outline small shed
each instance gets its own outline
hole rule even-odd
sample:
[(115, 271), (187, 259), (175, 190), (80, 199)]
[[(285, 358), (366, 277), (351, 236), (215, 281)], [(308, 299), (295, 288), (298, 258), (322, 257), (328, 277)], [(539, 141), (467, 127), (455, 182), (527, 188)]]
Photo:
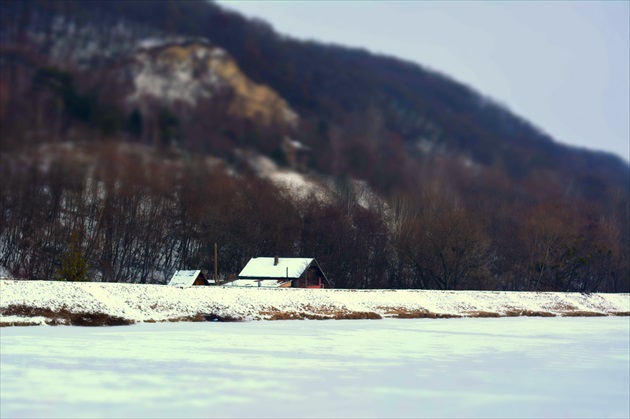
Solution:
[(238, 279), (233, 285), (267, 287), (317, 288), (330, 288), (331, 284), (316, 260), (313, 258), (282, 258), (277, 257), (256, 257), (252, 258), (239, 274)]
[(176, 286), (183, 287), (205, 285), (205, 286), (210, 285), (210, 281), (208, 281), (203, 273), (199, 270), (180, 270), (175, 272), (168, 284), (168, 285), (172, 286)]

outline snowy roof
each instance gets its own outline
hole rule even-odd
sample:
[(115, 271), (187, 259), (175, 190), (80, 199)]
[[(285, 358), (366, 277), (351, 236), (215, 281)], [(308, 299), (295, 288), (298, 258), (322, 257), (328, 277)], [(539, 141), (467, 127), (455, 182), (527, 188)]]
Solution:
[(302, 274), (310, 265), (314, 259), (312, 258), (278, 258), (278, 265), (274, 265), (274, 257), (256, 257), (251, 259), (239, 274), (239, 278), (299, 278)]
[(200, 274), (202, 272), (199, 270), (181, 270), (175, 272), (168, 285), (175, 286), (192, 286), (194, 282)]
[(225, 284), (226, 286), (249, 287), (274, 288), (280, 287), (290, 281), (276, 280), (277, 279), (266, 280), (259, 280), (243, 279), (239, 279)]

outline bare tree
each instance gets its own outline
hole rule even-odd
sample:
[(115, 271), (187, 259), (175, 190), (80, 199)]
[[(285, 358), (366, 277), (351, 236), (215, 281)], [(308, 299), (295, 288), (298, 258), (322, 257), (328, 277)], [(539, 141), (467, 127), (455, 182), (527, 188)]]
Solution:
[(487, 275), (487, 270), (495, 258), (488, 239), (484, 233), (482, 227), (469, 218), (468, 214), (455, 198), (442, 189), (439, 184), (434, 184), (423, 191), (419, 210), (409, 210), (409, 214), (415, 214), (403, 222), (398, 240), (398, 249), (402, 256), (410, 265), (415, 275), (413, 286), (420, 288), (457, 289), (466, 286), (466, 281), (477, 276)]

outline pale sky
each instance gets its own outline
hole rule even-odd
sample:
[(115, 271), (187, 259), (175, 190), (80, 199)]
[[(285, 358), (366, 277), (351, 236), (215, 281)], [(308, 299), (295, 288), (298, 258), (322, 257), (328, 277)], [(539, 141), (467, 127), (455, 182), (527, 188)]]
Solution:
[(525, 1), (521, 2), (391, 1), (225, 1), (217, 1), (225, 7), (267, 21), (280, 33), (296, 38), (361, 48), (415, 62), (466, 84), (510, 109), (561, 142), (591, 149), (613, 152), (630, 162), (630, 1), (559, 2)]

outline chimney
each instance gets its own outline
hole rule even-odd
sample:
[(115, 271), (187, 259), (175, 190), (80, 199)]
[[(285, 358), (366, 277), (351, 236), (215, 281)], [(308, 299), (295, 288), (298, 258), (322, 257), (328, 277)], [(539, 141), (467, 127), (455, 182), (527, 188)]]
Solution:
[(274, 258), (274, 266), (277, 266), (279, 262), (279, 258), (280, 257), (276, 256)]

